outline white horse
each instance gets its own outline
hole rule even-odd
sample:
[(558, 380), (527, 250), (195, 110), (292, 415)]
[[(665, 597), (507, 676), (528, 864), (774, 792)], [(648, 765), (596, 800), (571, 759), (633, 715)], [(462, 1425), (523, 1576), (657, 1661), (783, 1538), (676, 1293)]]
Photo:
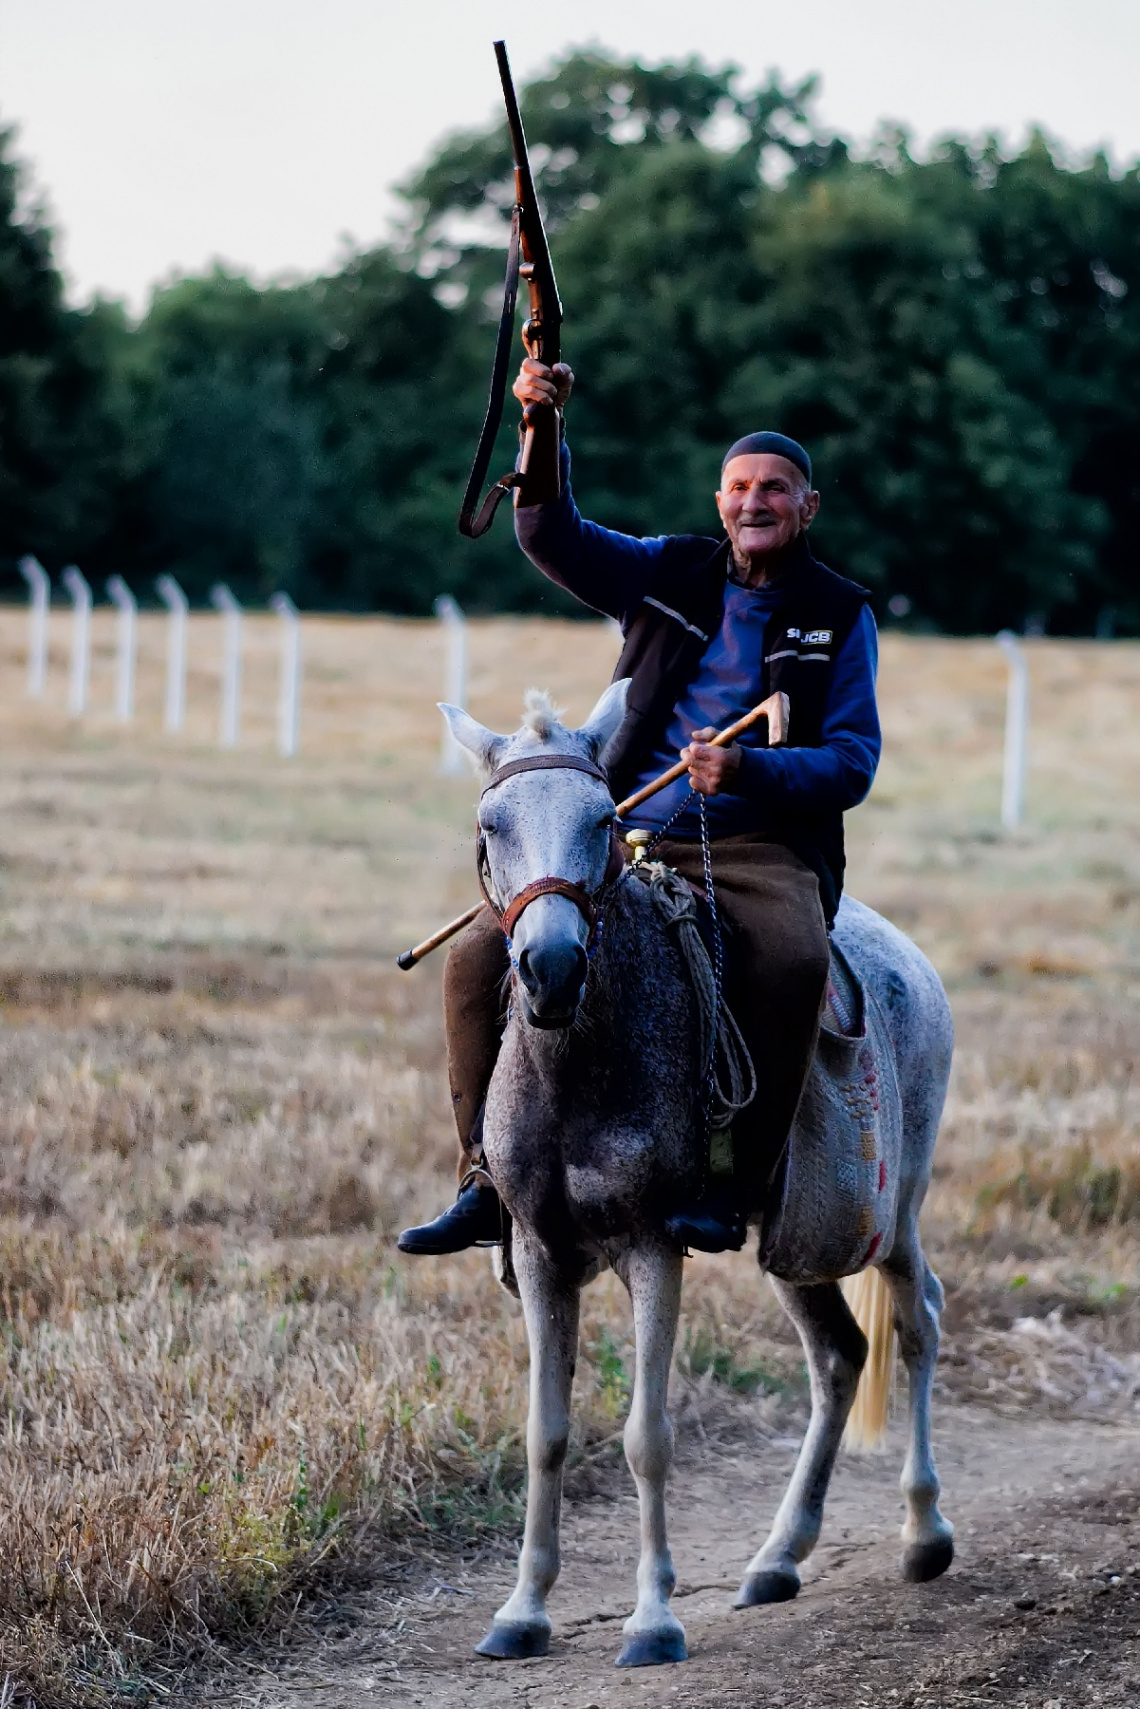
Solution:
[[(485, 776), (479, 816), (487, 889), (511, 923), (512, 994), (508, 1024), (485, 1106), (484, 1146), (492, 1177), (513, 1219), (513, 1259), (531, 1353), (527, 1511), (517, 1583), (478, 1650), (504, 1660), (546, 1653), (551, 1629), (546, 1603), (559, 1571), (559, 1515), (582, 1287), (609, 1264), (631, 1294), (636, 1340), (635, 1377), (623, 1444), (641, 1503), (641, 1546), (636, 1605), (625, 1627), (619, 1666), (685, 1660), (684, 1629), (668, 1604), (676, 1580), (666, 1535), (665, 1484), (674, 1448), (666, 1401), (680, 1303), (683, 1256), (664, 1236), (664, 1217), (701, 1187), (706, 1165), (698, 1017), (692, 979), (648, 885), (627, 872), (607, 882), (615, 807), (596, 761), (624, 715), (626, 683), (608, 688), (581, 729), (567, 729), (541, 704), (513, 737), (497, 736), (454, 707), (441, 709)], [(811, 1417), (793, 1475), (769, 1535), (745, 1569), (737, 1608), (789, 1599), (801, 1588), (798, 1568), (818, 1540), (826, 1491), (869, 1348), (838, 1283), (869, 1264), (872, 1362), (885, 1384), (891, 1313), (876, 1308), (888, 1292), (909, 1378), (910, 1442), (901, 1482), (905, 1505), (903, 1574), (918, 1582), (944, 1573), (953, 1556), (952, 1528), (942, 1515), (930, 1437), (930, 1406), (943, 1293), (921, 1250), (918, 1227), (953, 1048), (949, 1011), (937, 975), (915, 946), (874, 911), (845, 898), (835, 925), (836, 977), (862, 1012), (854, 1038), (826, 1029), (791, 1138), (782, 1199), (766, 1208), (760, 1258), (802, 1340), (810, 1373)]]

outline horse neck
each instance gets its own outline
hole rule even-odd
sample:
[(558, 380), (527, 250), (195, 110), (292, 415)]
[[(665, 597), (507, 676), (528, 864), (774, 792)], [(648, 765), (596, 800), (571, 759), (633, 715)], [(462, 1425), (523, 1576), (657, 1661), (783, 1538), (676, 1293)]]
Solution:
[(590, 963), (583, 1000), (575, 1024), (564, 1031), (543, 1032), (518, 1022), (520, 1043), (542, 1079), (551, 1086), (564, 1081), (576, 1090), (585, 1069), (594, 1077), (611, 1068), (620, 1072), (673, 1074), (687, 1063), (686, 1041), (694, 1035), (695, 1011), (692, 992), (680, 969), (662, 919), (645, 888), (628, 874), (618, 883), (605, 903), (599, 946)]

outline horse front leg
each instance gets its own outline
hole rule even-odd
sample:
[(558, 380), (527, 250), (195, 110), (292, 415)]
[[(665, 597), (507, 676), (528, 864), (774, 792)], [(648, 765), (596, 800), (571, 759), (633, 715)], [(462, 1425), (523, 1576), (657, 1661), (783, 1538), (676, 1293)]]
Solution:
[(944, 1296), (941, 1284), (927, 1263), (914, 1229), (907, 1230), (880, 1269), (891, 1291), (900, 1347), (908, 1373), (910, 1441), (900, 1482), (907, 1513), (901, 1534), (904, 1545), (902, 1576), (912, 1582), (926, 1582), (944, 1573), (954, 1558), (953, 1527), (939, 1511), (940, 1482), (935, 1465), (931, 1439), (931, 1399), (940, 1338), (939, 1325)]
[(527, 1230), (514, 1224), (513, 1255), (528, 1336), (530, 1359), (529, 1410), (527, 1433), (528, 1482), (525, 1527), (515, 1590), (494, 1616), (491, 1629), (476, 1647), (480, 1655), (500, 1659), (521, 1659), (547, 1654), (551, 1629), (545, 1602), (560, 1570), (559, 1530), (563, 1469), (569, 1437), (571, 1393), (577, 1348), (580, 1291), (576, 1282), (567, 1282)]
[(622, 1271), (632, 1299), (636, 1343), (633, 1398), (624, 1433), (625, 1453), (639, 1496), (641, 1550), (637, 1575), (638, 1597), (634, 1612), (624, 1626), (624, 1643), (616, 1665), (633, 1667), (687, 1660), (684, 1628), (668, 1606), (676, 1578), (666, 1536), (665, 1483), (673, 1459), (674, 1439), (666, 1405), (679, 1311), (683, 1260), (676, 1251), (655, 1247), (633, 1249)]
[(750, 1562), (734, 1604), (737, 1609), (793, 1599), (802, 1585), (797, 1565), (809, 1555), (819, 1538), (827, 1489), (867, 1352), (866, 1341), (835, 1282), (799, 1287), (771, 1279), (783, 1307), (798, 1330), (807, 1358), (811, 1389), (811, 1417), (790, 1482), (765, 1543)]

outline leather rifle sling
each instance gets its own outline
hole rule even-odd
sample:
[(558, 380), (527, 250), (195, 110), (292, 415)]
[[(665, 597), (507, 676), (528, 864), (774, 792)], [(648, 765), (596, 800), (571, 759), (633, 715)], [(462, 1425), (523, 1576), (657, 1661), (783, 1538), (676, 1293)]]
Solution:
[(499, 503), (518, 482), (519, 477), (514, 470), (502, 476), (489, 490), (476, 512), (502, 418), (516, 313), (520, 263), (521, 229), (521, 208), (516, 204), (513, 210), (502, 308), (497, 337), (487, 409), (461, 508), (458, 525), (460, 533), (471, 539), (480, 538), (490, 527)]

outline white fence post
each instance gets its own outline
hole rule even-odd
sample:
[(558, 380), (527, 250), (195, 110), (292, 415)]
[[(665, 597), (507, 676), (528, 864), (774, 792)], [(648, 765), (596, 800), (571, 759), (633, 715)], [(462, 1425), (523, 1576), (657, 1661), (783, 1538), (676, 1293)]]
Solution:
[(278, 751), (284, 757), (292, 757), (298, 752), (302, 660), (301, 645), (301, 629), (297, 607), (286, 593), (276, 593), (271, 597), (270, 605), (282, 622), (282, 629), (278, 710)]
[(1001, 818), (1003, 827), (1008, 830), (1016, 829), (1022, 820), (1027, 753), (1027, 736), (1029, 689), (1028, 665), (1020, 641), (1013, 631), (1003, 630), (995, 637), (1009, 668), (1007, 694)]
[(220, 583), (211, 588), (210, 601), (223, 616), (223, 649), (219, 745), (225, 748), (236, 747), (239, 741), (242, 668), (242, 607), (225, 584)]
[(29, 555), (20, 559), (18, 567), (29, 588), (29, 625), (27, 691), (29, 698), (43, 697), (46, 683), (48, 644), (48, 615), (50, 600), (50, 579), (36, 558)]
[[(444, 626), (448, 643), (444, 690), (445, 702), (465, 709), (467, 690), (467, 645), (466, 620), (460, 607), (449, 594), (437, 598), (434, 603), (435, 614)], [(440, 756), (440, 771), (444, 776), (465, 775), (469, 769), (463, 750), (445, 723)]]
[(164, 711), (164, 728), (167, 733), (176, 734), (183, 732), (185, 718), (186, 676), (186, 637), (188, 601), (181, 587), (171, 575), (164, 573), (155, 580), (155, 589), (169, 612)]
[(91, 588), (77, 566), (72, 565), (64, 569), (61, 580), (73, 604), (72, 640), (68, 702), (68, 714), (74, 718), (86, 712), (89, 683)]
[(122, 723), (131, 722), (134, 712), (137, 602), (121, 575), (114, 574), (106, 581), (106, 592), (118, 611), (115, 710), (116, 719)]

